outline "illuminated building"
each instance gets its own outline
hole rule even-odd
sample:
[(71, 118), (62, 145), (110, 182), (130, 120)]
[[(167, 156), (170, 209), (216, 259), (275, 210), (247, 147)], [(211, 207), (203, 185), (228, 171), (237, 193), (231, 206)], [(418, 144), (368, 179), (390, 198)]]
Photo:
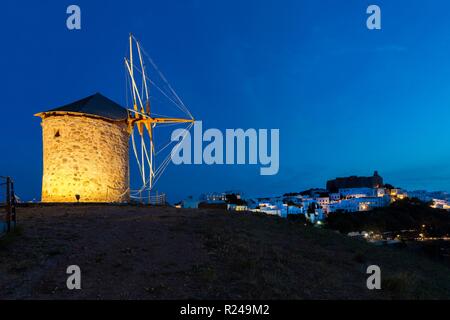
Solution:
[(42, 202), (129, 202), (129, 140), (128, 111), (99, 93), (58, 108), (36, 114), (42, 119), (43, 147), (43, 161)]

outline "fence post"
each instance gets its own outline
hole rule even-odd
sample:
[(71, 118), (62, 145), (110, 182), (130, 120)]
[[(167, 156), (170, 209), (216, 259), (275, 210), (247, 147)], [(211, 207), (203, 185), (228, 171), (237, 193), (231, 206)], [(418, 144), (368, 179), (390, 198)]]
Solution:
[(7, 177), (6, 180), (6, 218), (7, 228), (7, 232), (10, 232), (11, 226), (11, 187), (10, 185), (11, 181), (10, 177)]
[(11, 212), (14, 231), (16, 228), (17, 221), (16, 218), (16, 203), (17, 205), (16, 198), (14, 188), (14, 183), (11, 179), (11, 203), (12, 207)]

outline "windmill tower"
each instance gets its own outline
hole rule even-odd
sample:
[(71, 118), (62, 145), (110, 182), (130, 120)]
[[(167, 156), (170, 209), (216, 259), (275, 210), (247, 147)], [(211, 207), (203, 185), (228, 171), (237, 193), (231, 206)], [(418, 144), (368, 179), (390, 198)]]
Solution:
[[(99, 93), (61, 107), (35, 114), (42, 119), (43, 141), (43, 163), (42, 202), (128, 202), (132, 198), (140, 198), (143, 192), (150, 192), (170, 162), (170, 154), (156, 167), (156, 156), (160, 153), (155, 151), (154, 132), (155, 126), (187, 124), (187, 131), (193, 126), (194, 119), (172, 87), (134, 37), (130, 35), (129, 42), (130, 48), (129, 57), (125, 59), (125, 67), (127, 74), (127, 82), (130, 92), (132, 108), (124, 108)], [(187, 118), (171, 117), (154, 114), (151, 109), (151, 86), (153, 86), (171, 103), (186, 114)], [(130, 136), (143, 186), (137, 190), (130, 190), (129, 163), (129, 146)], [(155, 74), (162, 82), (159, 87), (156, 80), (149, 77), (144, 60), (144, 55), (149, 60)], [(137, 55), (140, 61), (135, 65), (132, 55)], [(135, 130), (140, 139), (136, 144)], [(174, 149), (180, 146), (181, 140)], [(162, 148), (167, 148), (170, 143)]]
[(129, 142), (128, 111), (102, 95), (98, 93), (91, 96), (58, 108), (36, 114), (42, 119), (43, 147), (43, 165), (42, 202), (129, 202)]

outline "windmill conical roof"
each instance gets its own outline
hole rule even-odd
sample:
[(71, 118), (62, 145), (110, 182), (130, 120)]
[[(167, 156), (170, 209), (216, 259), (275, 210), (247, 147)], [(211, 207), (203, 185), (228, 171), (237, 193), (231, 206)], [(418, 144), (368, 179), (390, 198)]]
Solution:
[(112, 120), (126, 120), (128, 117), (128, 111), (120, 105), (108, 98), (99, 93), (95, 94), (82, 99), (57, 108), (52, 109), (40, 113), (37, 115), (43, 114), (63, 112), (70, 112), (96, 116)]

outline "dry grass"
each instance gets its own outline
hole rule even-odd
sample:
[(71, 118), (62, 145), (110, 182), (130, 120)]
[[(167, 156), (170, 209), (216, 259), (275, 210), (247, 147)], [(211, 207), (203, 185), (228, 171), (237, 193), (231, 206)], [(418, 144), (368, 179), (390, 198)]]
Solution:
[[(424, 258), (398, 249), (380, 248), (328, 231), (273, 217), (208, 210), (183, 210), (168, 208), (152, 208), (125, 206), (82, 206), (22, 207), (18, 212), (21, 233), (0, 241), (0, 299), (186, 299), (397, 299), (450, 298), (449, 268)], [(82, 291), (70, 291), (65, 288), (66, 268), (72, 264), (80, 265), (82, 272)], [(382, 272), (382, 291), (369, 291), (366, 287), (366, 267), (371, 264), (380, 265)]]

